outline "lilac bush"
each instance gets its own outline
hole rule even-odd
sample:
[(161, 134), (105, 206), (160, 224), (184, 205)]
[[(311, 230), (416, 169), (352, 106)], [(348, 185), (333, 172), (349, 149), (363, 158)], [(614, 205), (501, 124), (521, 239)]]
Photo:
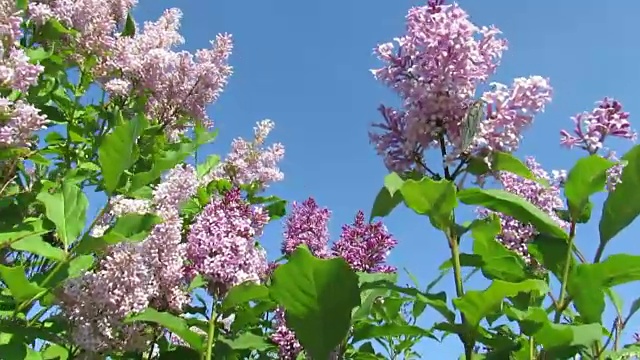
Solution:
[[(331, 210), (310, 197), (290, 204), (272, 193), (272, 184), (283, 181), (284, 144), (269, 140), (275, 121), (258, 120), (250, 137), (235, 137), (227, 155), (192, 159), (200, 147), (215, 140), (215, 124), (206, 111), (220, 97), (232, 74), (232, 35), (219, 33), (207, 48), (191, 52), (177, 49), (185, 41), (179, 32), (182, 12), (169, 8), (155, 21), (137, 24), (131, 14), (137, 0), (0, 0), (0, 217), (0, 357), (14, 359), (205, 359), (418, 359), (417, 344), (454, 335), (460, 340), (464, 359), (623, 359), (640, 353), (637, 337), (622, 347), (622, 335), (637, 307), (634, 302), (628, 315), (622, 315), (615, 286), (640, 280), (640, 257), (629, 254), (604, 255), (606, 246), (640, 214), (639, 146), (619, 156), (610, 139), (636, 141), (630, 115), (618, 100), (605, 96), (592, 111), (572, 116), (574, 130), (560, 132), (560, 146), (586, 151), (571, 169), (546, 170), (532, 155), (522, 161), (514, 155), (536, 116), (550, 106), (553, 91), (548, 78), (538, 75), (514, 78), (509, 84), (490, 82), (508, 45), (498, 27), (477, 25), (459, 4), (433, 0), (407, 11), (405, 33), (374, 48), (381, 64), (372, 74), (401, 98), (398, 106), (380, 105), (381, 120), (373, 125), (368, 138), (389, 172), (369, 214), (359, 210), (337, 235), (330, 232)], [(424, 287), (409, 273), (413, 284), (402, 285), (396, 265), (388, 259), (399, 241), (381, 219), (402, 203), (443, 234), (450, 251), (439, 268), (441, 275)], [(599, 242), (592, 261), (578, 246), (579, 229), (593, 218), (598, 192), (606, 196), (599, 221)], [(281, 221), (280, 254), (267, 254), (265, 231), (273, 221)], [(88, 217), (89, 191), (101, 193), (106, 199), (94, 217)], [(466, 280), (478, 272), (491, 283), (486, 289), (470, 290)], [(455, 293), (434, 292), (434, 287), (452, 272)], [(616, 315), (611, 328), (605, 318), (606, 296), (612, 300)], [(442, 317), (434, 324), (425, 324), (421, 317), (428, 308)], [(466, 204), (476, 210), (473, 218), (465, 222), (459, 208)], [(440, 158), (440, 162), (426, 163), (430, 151)], [(465, 279), (463, 267), (474, 268)]]

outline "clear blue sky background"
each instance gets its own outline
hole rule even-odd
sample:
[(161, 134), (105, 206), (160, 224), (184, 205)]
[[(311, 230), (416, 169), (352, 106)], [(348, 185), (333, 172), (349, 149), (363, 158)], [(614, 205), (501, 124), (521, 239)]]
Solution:
[[(262, 0), (209, 1), (141, 0), (135, 14), (138, 22), (157, 18), (166, 7), (180, 7), (184, 13), (182, 32), (186, 39), (185, 48), (189, 50), (206, 47), (219, 31), (233, 33), (236, 48), (230, 60), (236, 71), (221, 99), (209, 110), (220, 131), (218, 142), (200, 152), (225, 154), (233, 136), (252, 136), (252, 127), (257, 119), (270, 118), (277, 123), (272, 139), (284, 143), (287, 153), (282, 165), (286, 178), (284, 182), (271, 188), (273, 192), (289, 200), (302, 200), (311, 195), (334, 212), (330, 228), (336, 238), (342, 223), (351, 222), (358, 208), (368, 212), (386, 174), (384, 166), (368, 142), (369, 123), (380, 120), (376, 108), (381, 103), (397, 103), (395, 95), (374, 80), (369, 70), (380, 65), (371, 50), (379, 43), (389, 41), (404, 31), (404, 15), (411, 6), (424, 4), (416, 1), (362, 1), (326, 0), (322, 1)], [(640, 82), (640, 23), (637, 19), (640, 3), (631, 0), (601, 1), (592, 0), (555, 2), (491, 0), (477, 1), (460, 1), (475, 23), (483, 25), (496, 24), (510, 43), (498, 72), (491, 80), (509, 83), (516, 76), (540, 75), (550, 77), (555, 90), (553, 101), (527, 134), (520, 155), (534, 154), (547, 169), (568, 168), (580, 153), (559, 148), (559, 129), (572, 127), (569, 117), (577, 112), (591, 109), (595, 100), (611, 95), (621, 100), (632, 115), (640, 116), (637, 87)], [(427, 221), (405, 210), (398, 210), (384, 221), (400, 242), (390, 259), (395, 266), (408, 268), (425, 285), (438, 274), (437, 268), (448, 256), (448, 248), (442, 236), (430, 228)], [(426, 358), (454, 359), (462, 352), (457, 340), (452, 337), (442, 344), (426, 341), (420, 347)], [(624, 231), (611, 245), (607, 254), (623, 251), (638, 253), (637, 224)], [(597, 222), (579, 228), (579, 245), (591, 258), (597, 244)], [(280, 244), (281, 225), (275, 223), (261, 242), (275, 258)], [(627, 308), (638, 294), (637, 287), (630, 286), (621, 289)], [(468, 283), (467, 288), (485, 287), (478, 274)], [(429, 324), (439, 318), (428, 310), (422, 323)], [(452, 279), (446, 278), (441, 288), (453, 294)], [(628, 331), (624, 339), (629, 341), (633, 331)], [(469, 220), (472, 215), (468, 210), (463, 212)], [(630, 330), (640, 324), (633, 320)], [(462, 246), (469, 248), (470, 240)], [(599, 207), (594, 213), (599, 218)]]

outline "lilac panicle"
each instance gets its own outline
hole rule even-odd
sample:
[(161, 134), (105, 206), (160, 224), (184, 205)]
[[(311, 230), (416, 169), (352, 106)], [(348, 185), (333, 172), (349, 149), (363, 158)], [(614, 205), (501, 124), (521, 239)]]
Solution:
[[(596, 154), (602, 149), (607, 138), (615, 137), (635, 141), (637, 138), (637, 133), (631, 128), (631, 124), (629, 120), (630, 113), (623, 111), (622, 103), (614, 99), (605, 97), (603, 100), (596, 102), (596, 107), (590, 112), (585, 112), (577, 114), (572, 118), (575, 126), (572, 134), (565, 130), (561, 130), (561, 144), (566, 147), (570, 148), (577, 147), (586, 151), (591, 155)], [(619, 162), (608, 171), (607, 189), (612, 192), (621, 181), (621, 176), (624, 164), (618, 160), (614, 151), (609, 150), (603, 157)]]
[(16, 2), (9, 0), (2, 0), (0, 3), (0, 87), (4, 87), (14, 89), (20, 91), (26, 91), (30, 86), (35, 84), (44, 67), (38, 64), (31, 64), (25, 52), (20, 46), (19, 41), (22, 36), (21, 24), (23, 20), (23, 11), (17, 9)]
[(370, 139), (379, 154), (384, 157), (386, 166), (392, 171), (404, 171), (421, 166), (415, 156), (430, 148), (439, 147), (439, 136), (443, 133), (450, 160), (465, 150), (475, 153), (485, 153), (489, 151), (513, 151), (519, 146), (521, 131), (530, 125), (536, 113), (542, 111), (551, 98), (551, 88), (547, 79), (537, 76), (515, 79), (511, 87), (493, 82), (493, 89), (482, 94), (481, 99), (486, 103), (485, 116), (482, 120), (469, 148), (462, 149), (462, 124), (468, 109), (476, 102), (475, 93), (478, 85), (486, 82), (496, 69), (503, 52), (507, 47), (506, 40), (499, 38), (500, 31), (494, 27), (479, 27), (471, 22), (467, 13), (456, 4), (444, 5), (442, 1), (430, 1), (426, 6), (411, 8), (406, 18), (406, 31), (404, 35), (396, 39), (397, 49), (393, 43), (380, 44), (375, 52), (384, 63), (383, 67), (372, 71), (376, 78), (397, 92), (402, 100), (402, 108), (396, 109), (384, 106), (380, 108), (384, 121), (373, 126), (379, 131), (370, 132)]
[[(384, 263), (390, 251), (397, 243), (381, 222), (367, 223), (362, 210), (357, 213), (354, 223), (350, 225), (344, 225), (339, 239), (334, 243), (329, 253), (327, 246), (329, 237), (328, 226), (330, 211), (326, 208), (320, 208), (312, 197), (301, 203), (294, 202), (292, 211), (286, 221), (282, 252), (289, 255), (298, 246), (302, 244), (307, 245), (313, 254), (319, 258), (342, 257), (350, 266), (355, 271), (372, 273), (377, 272), (392, 272), (396, 269)], [(286, 326), (284, 309), (278, 308), (273, 319), (273, 331), (270, 339), (279, 347), (279, 355), (281, 359), (295, 359), (303, 349), (292, 330)], [(332, 359), (337, 357), (337, 353), (333, 352)]]
[(31, 144), (34, 133), (44, 128), (47, 122), (46, 115), (40, 113), (39, 109), (21, 100), (13, 102), (5, 98), (0, 97), (0, 148), (5, 147), (26, 146)]
[(387, 230), (386, 226), (381, 222), (370, 223), (366, 222), (363, 211), (359, 211), (356, 216), (354, 223), (350, 225), (344, 225), (339, 240), (334, 243), (332, 249), (333, 256), (342, 257), (355, 271), (372, 273), (381, 272), (395, 272), (395, 268), (384, 264), (389, 253), (398, 243)]
[(79, 31), (78, 36), (65, 39), (75, 50), (71, 59), (81, 63), (88, 55), (96, 55), (98, 62), (91, 71), (111, 97), (119, 97), (131, 95), (147, 95), (147, 116), (161, 122), (172, 140), (177, 140), (184, 131), (198, 122), (210, 127), (212, 123), (206, 113), (206, 107), (216, 101), (226, 85), (232, 69), (228, 62), (232, 47), (231, 35), (219, 34), (209, 48), (201, 49), (193, 53), (173, 49), (185, 41), (178, 32), (182, 13), (179, 9), (168, 9), (156, 22), (146, 22), (133, 37), (121, 36), (120, 30), (128, 12), (138, 2), (134, 0), (51, 0), (30, 2), (30, 18), (40, 25), (49, 18), (54, 18)]
[[(561, 197), (559, 184), (553, 179), (549, 175), (533, 157), (528, 157), (525, 163), (536, 177), (550, 182), (550, 186), (546, 186), (532, 180), (526, 179), (514, 174), (506, 172), (502, 172), (498, 175), (498, 179), (501, 183), (505, 191), (512, 193), (521, 197), (528, 201), (546, 213), (560, 226), (564, 228), (568, 227), (567, 223), (558, 217), (554, 210), (559, 209), (563, 207), (563, 202)], [(501, 226), (501, 233), (497, 236), (497, 240), (501, 242), (505, 247), (523, 256), (526, 261), (530, 261), (527, 248), (527, 243), (534, 239), (538, 233), (534, 226), (530, 224), (525, 224), (509, 216), (499, 213), (495, 213), (499, 218)], [(479, 213), (482, 218), (494, 213), (486, 209), (479, 209)]]
[(313, 254), (320, 258), (325, 258), (329, 256), (328, 246), (329, 236), (328, 224), (331, 214), (328, 208), (320, 207), (313, 198), (309, 198), (301, 203), (293, 202), (292, 209), (285, 222), (284, 239), (281, 250), (283, 254), (290, 255), (299, 245), (306, 245)]
[(66, 282), (60, 295), (61, 309), (72, 325), (72, 336), (81, 348), (92, 353), (116, 350), (138, 350), (146, 348), (149, 339), (143, 332), (143, 325), (126, 325), (122, 322), (126, 316), (141, 311), (150, 306), (161, 311), (180, 312), (189, 300), (187, 291), (184, 265), (186, 254), (185, 245), (181, 243), (182, 221), (178, 215), (179, 205), (195, 193), (198, 184), (195, 169), (188, 165), (178, 165), (167, 174), (159, 185), (154, 188), (152, 200), (127, 199), (120, 196), (111, 199), (106, 211), (92, 230), (92, 236), (100, 236), (120, 216), (132, 213), (142, 214), (155, 213), (164, 220), (154, 227), (146, 239), (138, 244), (122, 243), (108, 248), (105, 256), (100, 258), (97, 270), (86, 274), (82, 277)]
[(138, 244), (120, 244), (110, 248), (96, 270), (81, 277), (66, 282), (59, 297), (63, 313), (72, 325), (72, 338), (79, 347), (93, 353), (115, 350), (127, 351), (144, 350), (148, 339), (143, 334), (141, 325), (131, 324), (124, 324), (123, 320), (128, 314), (141, 311), (149, 305), (149, 299), (155, 292), (156, 284)]
[(233, 47), (230, 34), (219, 34), (208, 49), (200, 49), (193, 54), (186, 51), (175, 51), (171, 49), (185, 41), (178, 32), (182, 15), (180, 10), (174, 8), (165, 11), (158, 21), (145, 23), (141, 32), (132, 37), (116, 37), (110, 57), (97, 66), (97, 73), (112, 96), (123, 96), (131, 93), (148, 95), (147, 115), (165, 124), (169, 135), (174, 139), (188, 127), (194, 125), (194, 121), (183, 121), (192, 118), (209, 126), (213, 125), (206, 113), (206, 107), (216, 101), (226, 85), (233, 68), (227, 63)]
[(295, 335), (295, 333), (286, 326), (285, 313), (283, 309), (277, 308), (273, 319), (274, 331), (271, 336), (271, 340), (278, 346), (279, 354), (279, 358), (282, 360), (295, 360), (300, 352), (302, 351), (302, 347)]
[(234, 139), (231, 145), (231, 150), (224, 161), (217, 166), (212, 172), (204, 177), (203, 182), (206, 184), (213, 180), (222, 179), (228, 179), (238, 186), (256, 184), (260, 189), (264, 189), (274, 182), (283, 181), (284, 175), (279, 168), (279, 162), (284, 158), (284, 147), (281, 143), (276, 143), (269, 146), (264, 145), (267, 137), (275, 126), (274, 122), (270, 120), (263, 120), (258, 122), (254, 129), (254, 138), (251, 142), (241, 138)]
[(269, 221), (268, 215), (262, 207), (253, 207), (241, 197), (241, 192), (237, 188), (229, 191), (219, 198), (213, 199), (198, 216), (190, 228), (187, 239), (187, 257), (190, 263), (188, 271), (191, 276), (200, 274), (209, 281), (210, 287), (216, 295), (223, 296), (229, 288), (247, 281), (261, 281), (265, 275), (268, 267), (265, 251), (257, 245), (255, 239), (261, 235), (264, 227)]
[(589, 154), (594, 154), (603, 148), (606, 138), (611, 137), (616, 137), (635, 141), (637, 134), (631, 127), (629, 120), (629, 113), (624, 111), (622, 105), (619, 101), (606, 97), (602, 100), (597, 102), (595, 107), (590, 113), (586, 112), (580, 113), (572, 117), (575, 127), (572, 134), (565, 130), (561, 130), (561, 144), (570, 148), (575, 147), (579, 147), (589, 152)]

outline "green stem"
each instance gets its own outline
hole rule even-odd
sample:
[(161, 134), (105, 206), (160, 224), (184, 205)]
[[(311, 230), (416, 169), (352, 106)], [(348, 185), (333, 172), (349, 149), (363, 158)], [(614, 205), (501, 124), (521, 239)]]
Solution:
[(213, 349), (215, 330), (215, 325), (217, 316), (212, 312), (209, 322), (207, 338), (207, 346), (206, 351), (205, 360), (211, 360), (212, 358), (213, 353)]
[(529, 356), (530, 360), (534, 360), (536, 359), (535, 350), (535, 343), (534, 338), (535, 337), (531, 336), (529, 338)]
[(561, 318), (562, 313), (568, 304), (564, 303), (567, 301), (566, 296), (566, 292), (567, 284), (571, 266), (571, 261), (573, 253), (573, 245), (575, 237), (576, 224), (575, 221), (572, 221), (570, 227), (569, 240), (568, 248), (566, 256), (564, 269), (562, 277), (561, 288), (558, 303), (559, 306), (556, 310), (554, 321), (555, 323), (559, 323)]
[[(460, 254), (459, 245), (458, 241), (457, 236), (447, 233), (447, 237), (449, 241), (453, 265), (456, 293), (458, 299), (464, 295), (463, 282), (460, 259)], [(473, 342), (469, 340), (466, 336), (460, 335), (460, 338), (463, 343), (465, 352), (465, 356), (466, 360), (471, 360), (473, 356)], [(465, 314), (461, 313), (462, 324), (466, 324)]]

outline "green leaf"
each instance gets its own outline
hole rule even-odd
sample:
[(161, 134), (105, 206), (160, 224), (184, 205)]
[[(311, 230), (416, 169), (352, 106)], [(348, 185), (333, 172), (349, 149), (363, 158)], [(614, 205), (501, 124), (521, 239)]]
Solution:
[[(535, 334), (536, 341), (542, 345), (548, 354), (546, 358), (560, 359), (564, 358), (566, 359), (576, 354), (578, 349), (591, 346), (596, 341), (602, 340), (602, 329), (600, 324), (575, 325), (555, 324), (548, 322), (542, 329)], [(553, 357), (553, 353), (563, 354), (561, 356)]]
[(16, 0), (16, 8), (17, 10), (21, 10), (25, 11), (28, 9), (28, 5), (29, 1), (27, 0)]
[(519, 176), (523, 178), (531, 180), (536, 181), (536, 178), (533, 172), (519, 159), (513, 155), (509, 153), (501, 152), (494, 152), (491, 159), (492, 169), (495, 171), (505, 171)]
[(38, 352), (29, 347), (26, 343), (17, 337), (13, 337), (8, 343), (0, 345), (0, 359), (15, 360), (42, 360), (42, 355)]
[(78, 277), (84, 275), (86, 271), (90, 269), (93, 265), (95, 260), (92, 255), (82, 255), (75, 257), (70, 261), (62, 264), (60, 270), (55, 272), (52, 278), (49, 282), (49, 287), (53, 288), (64, 281)]
[(505, 298), (516, 296), (520, 293), (534, 293), (538, 295), (545, 294), (548, 288), (545, 281), (528, 279), (522, 282), (514, 283), (498, 280), (494, 280), (488, 288), (482, 291), (469, 291), (461, 297), (453, 300), (454, 305), (465, 315), (467, 320), (473, 327), (477, 327), (482, 319), (499, 311), (502, 303)]
[[(552, 272), (558, 280), (562, 279), (564, 268), (565, 268), (567, 253), (569, 249), (568, 243), (564, 240), (555, 238), (545, 235), (540, 234), (534, 238), (534, 240), (528, 244), (529, 253), (546, 269)], [(575, 266), (575, 259), (572, 255), (570, 258), (571, 264), (570, 270)]]
[(488, 157), (489, 164), (486, 158), (472, 156), (468, 161), (467, 171), (472, 174), (477, 175), (483, 175), (492, 172), (498, 172), (503, 171), (511, 173), (526, 179), (532, 180), (545, 186), (548, 186), (548, 181), (541, 178), (537, 178), (528, 166), (516, 157), (509, 153), (501, 152), (496, 152)]
[(602, 314), (605, 308), (604, 289), (618, 285), (640, 280), (640, 256), (624, 254), (617, 254), (609, 257), (600, 263), (590, 264), (580, 264), (576, 266), (576, 270), (571, 273), (568, 280), (567, 289), (574, 299), (574, 305), (578, 311), (587, 321), (600, 322)]
[(473, 249), (474, 253), (480, 256), (482, 260), (481, 268), (483, 275), (489, 279), (498, 279), (510, 282), (519, 282), (527, 279), (526, 265), (522, 257), (504, 247), (501, 243), (496, 240), (496, 236), (500, 233), (501, 228), (499, 219), (494, 215), (488, 220), (475, 220), (471, 226), (472, 235), (474, 240), (473, 245)]
[(31, 61), (31, 62), (36, 63), (49, 58), (53, 53), (53, 51), (49, 50), (47, 50), (41, 47), (36, 47), (38, 48), (28, 48), (26, 52), (27, 55)]
[(66, 35), (74, 34), (73, 30), (69, 29), (63, 25), (55, 18), (51, 18), (43, 25), (42, 30), (42, 34), (45, 39), (53, 40), (57, 40)]
[(131, 13), (128, 13), (123, 30), (121, 34), (124, 37), (132, 37), (135, 35), (136, 31), (136, 27), (135, 22)]
[(352, 313), (352, 317), (354, 321), (363, 319), (369, 316), (372, 306), (377, 298), (386, 294), (389, 292), (389, 288), (379, 285), (383, 284), (390, 285), (394, 285), (397, 280), (397, 273), (358, 273), (360, 291), (361, 305), (355, 308)]
[(510, 216), (524, 223), (529, 223), (534, 225), (538, 231), (564, 239), (569, 237), (550, 216), (536, 206), (524, 199), (511, 193), (502, 190), (473, 188), (469, 188), (460, 191), (457, 198), (463, 203), (470, 205), (479, 205), (491, 210)]
[(573, 305), (586, 323), (600, 323), (605, 307), (605, 297), (603, 285), (598, 276), (598, 267), (588, 266), (592, 264), (579, 264), (570, 274), (567, 283), (567, 291), (573, 299)]
[(534, 308), (530, 308), (526, 311), (521, 311), (508, 307), (505, 312), (510, 319), (516, 319), (523, 333), (535, 338), (536, 343), (542, 345), (544, 349), (539, 358), (550, 359), (569, 359), (583, 348), (591, 346), (596, 341), (600, 340), (602, 336), (602, 328), (600, 324), (577, 325), (555, 324), (550, 321), (545, 310), (538, 307)]
[(286, 215), (286, 211), (287, 201), (282, 199), (280, 199), (266, 205), (265, 208), (269, 216), (270, 221), (278, 220)]
[(639, 310), (640, 310), (640, 298), (636, 298), (633, 302), (631, 306), (628, 314), (624, 320), (624, 323), (628, 323), (628, 322), (635, 313)]
[(221, 307), (223, 311), (228, 311), (239, 305), (248, 303), (252, 301), (269, 299), (269, 290), (266, 286), (248, 282), (235, 286), (229, 290), (222, 303)]
[(171, 169), (182, 162), (196, 150), (197, 146), (193, 143), (182, 143), (176, 145), (175, 149), (162, 152), (158, 156), (154, 158), (152, 166), (149, 171), (138, 173), (132, 176), (130, 191), (134, 191), (156, 180), (166, 171)]
[(599, 225), (600, 239), (600, 244), (606, 244), (622, 230), (632, 223), (640, 213), (640, 194), (637, 190), (640, 186), (640, 145), (636, 145), (621, 158), (627, 163), (622, 172), (621, 179), (621, 183), (616, 185), (615, 191), (610, 192), (604, 204)]
[(42, 219), (23, 219), (21, 223), (16, 225), (8, 226), (0, 228), (0, 246), (9, 243), (9, 244), (33, 237), (38, 238), (42, 235), (50, 232), (51, 230), (45, 229)]
[(603, 286), (610, 287), (624, 284), (640, 280), (640, 256), (625, 254), (615, 254), (608, 257), (602, 262), (595, 264), (580, 264), (590, 266), (596, 269), (597, 278), (602, 280)]
[(139, 155), (136, 143), (139, 136), (147, 125), (146, 121), (141, 115), (116, 126), (114, 130), (105, 137), (98, 150), (98, 160), (102, 169), (102, 173), (104, 180), (104, 186), (108, 194), (112, 194), (119, 186), (121, 177), (125, 171), (131, 167), (136, 161)]
[(46, 242), (39, 236), (30, 236), (19, 241), (15, 242), (11, 245), (11, 248), (18, 251), (25, 251), (51, 260), (62, 261), (66, 258), (66, 254), (61, 248), (57, 248)]
[(390, 214), (393, 209), (403, 201), (402, 196), (399, 191), (405, 181), (396, 173), (389, 173), (384, 180), (384, 185), (377, 195), (373, 205), (370, 217), (370, 221), (377, 217), (384, 217)]
[(113, 227), (106, 232), (103, 238), (107, 244), (114, 244), (125, 241), (128, 242), (138, 242), (144, 240), (152, 230), (154, 226), (162, 222), (161, 218), (152, 214), (140, 214), (133, 213), (129, 214), (125, 214), (117, 219)]
[(197, 169), (196, 169), (198, 177), (202, 177), (207, 174), (208, 174), (219, 164), (220, 160), (220, 156), (214, 154), (208, 156), (204, 163), (200, 164), (197, 165)]
[(368, 339), (374, 339), (390, 337), (410, 336), (427, 337), (434, 337), (428, 330), (420, 328), (421, 327), (405, 324), (400, 324), (390, 323), (379, 325), (363, 323), (355, 327), (353, 334), (353, 341), (357, 342)]
[(428, 215), (433, 226), (439, 229), (443, 230), (451, 226), (453, 223), (452, 213), (457, 205), (456, 194), (456, 187), (452, 182), (445, 180), (435, 181), (428, 177), (424, 177), (421, 181), (407, 180), (400, 189), (406, 205), (417, 213), (423, 215)]
[(607, 171), (616, 164), (598, 155), (592, 155), (580, 159), (570, 171), (564, 186), (564, 193), (567, 200), (571, 217), (575, 220), (580, 217), (588, 203), (590, 196), (605, 189), (607, 178)]
[(231, 349), (236, 350), (250, 350), (263, 351), (269, 349), (274, 346), (268, 342), (261, 336), (246, 332), (241, 334), (236, 338), (232, 340), (223, 338), (220, 339), (220, 341), (226, 343)]
[(61, 345), (54, 344), (50, 344), (52, 345), (47, 346), (45, 350), (41, 353), (44, 360), (67, 360), (69, 357), (69, 351)]
[(55, 224), (57, 233), (65, 248), (81, 234), (86, 222), (86, 212), (89, 202), (86, 196), (80, 188), (74, 184), (69, 182), (62, 183), (62, 189), (51, 194), (45, 190), (37, 195), (37, 199), (45, 205), (47, 218)]
[(161, 325), (181, 338), (193, 348), (199, 350), (203, 349), (203, 340), (198, 334), (189, 329), (186, 320), (166, 312), (159, 312), (151, 307), (142, 312), (125, 320), (126, 324), (137, 321), (141, 321), (155, 323)]
[(301, 246), (292, 253), (287, 263), (279, 266), (274, 272), (270, 289), (270, 295), (278, 303), (285, 308), (287, 325), (294, 331), (301, 344), (311, 357), (319, 359), (327, 359), (332, 350), (346, 337), (350, 326), (352, 309), (360, 304), (360, 297), (357, 276), (343, 259), (337, 258), (325, 260), (315, 258), (306, 246)]
[(197, 274), (191, 281), (189, 285), (188, 290), (190, 292), (195, 289), (200, 288), (206, 285), (208, 283), (207, 282), (201, 274)]
[(162, 352), (160, 355), (159, 360), (177, 360), (196, 359), (201, 357), (200, 353), (190, 348), (182, 346), (175, 347), (176, 348), (166, 352)]
[(13, 298), (18, 302), (22, 302), (30, 299), (42, 292), (46, 290), (31, 281), (26, 277), (24, 266), (8, 267), (0, 264), (0, 275), (3, 281), (9, 289)]

